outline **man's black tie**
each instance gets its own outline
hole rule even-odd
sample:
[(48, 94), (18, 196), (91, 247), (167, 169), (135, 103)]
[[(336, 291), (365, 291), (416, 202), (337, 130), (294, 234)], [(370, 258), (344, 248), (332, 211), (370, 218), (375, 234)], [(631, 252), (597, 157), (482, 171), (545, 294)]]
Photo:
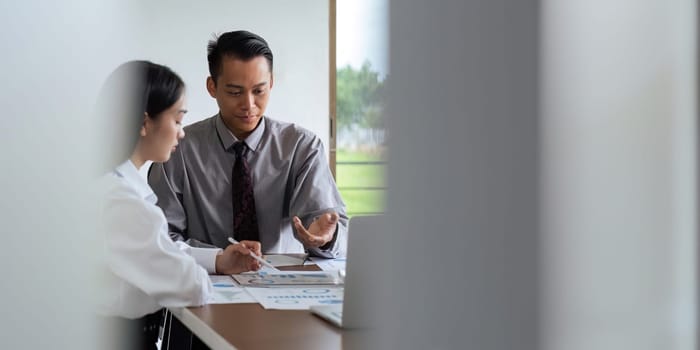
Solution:
[(234, 238), (239, 241), (246, 240), (260, 241), (257, 220), (252, 178), (246, 156), (248, 148), (244, 142), (237, 142), (233, 145), (236, 156), (236, 159), (234, 164), (232, 178), (233, 216), (233, 222)]

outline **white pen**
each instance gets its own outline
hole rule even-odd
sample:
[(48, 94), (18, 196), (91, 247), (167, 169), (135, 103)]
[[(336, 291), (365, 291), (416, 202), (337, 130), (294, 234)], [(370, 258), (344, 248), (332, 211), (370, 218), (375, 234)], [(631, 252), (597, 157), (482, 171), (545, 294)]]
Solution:
[[(274, 271), (281, 271), (265, 260), (260, 257), (256, 255), (251, 251), (250, 252), (250, 256), (257, 260), (259, 262), (263, 265), (273, 270)], [(240, 243), (233, 238), (228, 236), (228, 241), (233, 244), (238, 244)]]

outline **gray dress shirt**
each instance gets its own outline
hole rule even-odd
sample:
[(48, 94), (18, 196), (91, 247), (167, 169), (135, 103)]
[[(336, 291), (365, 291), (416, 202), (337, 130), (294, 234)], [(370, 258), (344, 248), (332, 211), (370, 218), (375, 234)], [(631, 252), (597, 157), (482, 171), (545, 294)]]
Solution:
[[(329, 168), (322, 142), (315, 134), (294, 124), (280, 122), (264, 117), (258, 126), (244, 141), (249, 149), (246, 156), (250, 167), (254, 184), (254, 193), (262, 251), (267, 254), (282, 253), (303, 253), (305, 249), (297, 238), (292, 223), (292, 216), (299, 216), (306, 228), (317, 217), (325, 212), (336, 211), (340, 217), (333, 240), (325, 246), (308, 250), (310, 254), (325, 257), (345, 256), (348, 220), (344, 205)], [(158, 198), (157, 205), (161, 207), (168, 221), (170, 234), (174, 240), (186, 240), (195, 247), (201, 242), (223, 248), (228, 245), (227, 237), (233, 237), (232, 171), (236, 157), (232, 145), (239, 140), (230, 132), (218, 114), (212, 117), (185, 127), (185, 136), (167, 163), (154, 163), (149, 172), (148, 181)]]

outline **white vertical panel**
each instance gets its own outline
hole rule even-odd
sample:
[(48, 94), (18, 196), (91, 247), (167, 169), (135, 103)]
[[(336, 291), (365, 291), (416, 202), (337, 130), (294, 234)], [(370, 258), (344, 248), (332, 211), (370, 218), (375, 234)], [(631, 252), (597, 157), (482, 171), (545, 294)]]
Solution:
[(387, 120), (389, 153), (387, 210), (389, 222), (385, 233), (389, 242), (381, 261), (390, 268), (386, 280), (393, 292), (384, 294), (382, 314), (389, 319), (382, 324), (385, 344), (375, 348), (400, 349), (537, 349), (538, 167), (537, 73), (538, 23), (537, 1), (512, 1), (500, 0), (431, 2), (416, 0), (397, 0), (390, 3), (390, 41)]
[(543, 349), (694, 349), (695, 317), (695, 170), (696, 67), (695, 54), (695, 2), (650, 0), (577, 1), (543, 0), (542, 66), (543, 253)]

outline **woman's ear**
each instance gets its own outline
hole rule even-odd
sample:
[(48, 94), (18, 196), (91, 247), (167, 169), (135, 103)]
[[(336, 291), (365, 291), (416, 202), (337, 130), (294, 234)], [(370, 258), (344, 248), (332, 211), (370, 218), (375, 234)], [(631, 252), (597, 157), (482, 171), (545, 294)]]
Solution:
[(150, 122), (148, 114), (145, 111), (144, 116), (144, 118), (141, 129), (140, 130), (140, 135), (141, 137), (145, 137), (147, 134), (147, 129), (150, 128), (149, 122), (150, 124)]

